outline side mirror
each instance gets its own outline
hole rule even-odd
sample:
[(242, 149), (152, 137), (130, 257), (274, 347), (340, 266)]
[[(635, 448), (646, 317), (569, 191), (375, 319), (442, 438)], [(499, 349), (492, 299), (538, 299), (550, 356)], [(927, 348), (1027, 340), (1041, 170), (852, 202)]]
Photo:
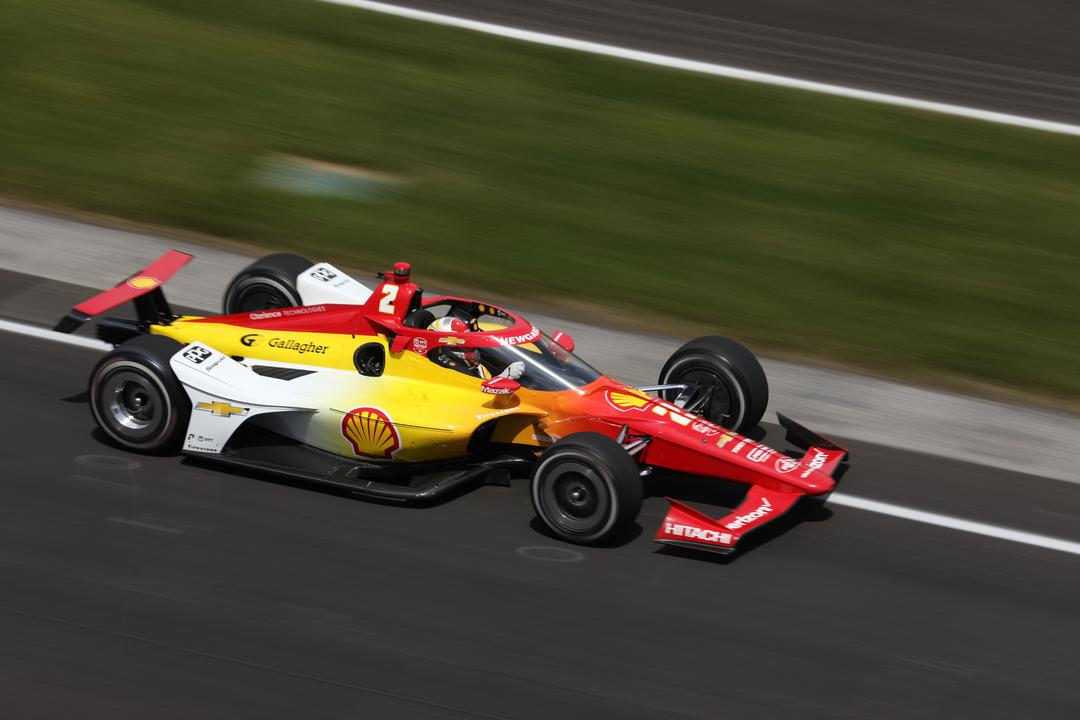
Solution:
[(521, 388), (520, 383), (503, 376), (497, 376), (485, 380), (481, 385), (482, 392), (494, 395), (511, 395)]
[(575, 343), (570, 335), (560, 330), (556, 330), (551, 336), (552, 340), (562, 348), (568, 352), (572, 353), (575, 347)]

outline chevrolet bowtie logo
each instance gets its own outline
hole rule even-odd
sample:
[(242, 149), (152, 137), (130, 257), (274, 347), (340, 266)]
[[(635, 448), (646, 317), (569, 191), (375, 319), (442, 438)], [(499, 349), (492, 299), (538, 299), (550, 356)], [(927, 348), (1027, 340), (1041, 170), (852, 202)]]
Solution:
[(249, 409), (232, 405), (227, 402), (216, 401), (214, 402), (199, 402), (195, 409), (209, 412), (216, 416), (229, 417), (233, 415), (246, 415)]

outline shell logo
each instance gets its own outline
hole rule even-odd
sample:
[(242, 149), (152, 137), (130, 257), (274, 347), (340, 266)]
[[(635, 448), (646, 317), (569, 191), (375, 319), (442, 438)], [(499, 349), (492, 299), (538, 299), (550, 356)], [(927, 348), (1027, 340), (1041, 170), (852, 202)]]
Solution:
[(610, 403), (620, 410), (643, 409), (652, 402), (652, 398), (647, 396), (635, 393), (615, 391), (610, 391), (607, 396)]
[(346, 413), (341, 424), (341, 433), (350, 444), (355, 455), (379, 459), (388, 459), (401, 447), (400, 436), (390, 417), (384, 411), (371, 407), (357, 407)]
[(141, 275), (129, 279), (126, 284), (131, 288), (140, 290), (154, 288), (161, 284), (157, 278), (146, 275)]

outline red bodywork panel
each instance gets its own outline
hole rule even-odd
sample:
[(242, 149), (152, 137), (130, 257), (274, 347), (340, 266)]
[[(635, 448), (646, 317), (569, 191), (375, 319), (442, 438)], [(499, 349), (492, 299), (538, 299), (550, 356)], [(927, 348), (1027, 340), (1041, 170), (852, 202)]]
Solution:
[(826, 497), (837, 485), (832, 474), (846, 455), (846, 451), (821, 438), (825, 447), (811, 446), (801, 458), (795, 458), (694, 415), (682, 412), (677, 406), (604, 377), (584, 389), (581, 397), (565, 399), (551, 417), (544, 429), (552, 437), (562, 437), (578, 432), (599, 432), (614, 438), (626, 433), (628, 447), (636, 437), (649, 437), (649, 442), (636, 456), (642, 464), (694, 475), (721, 478), (750, 485), (745, 500), (725, 517), (714, 519), (669, 497), (670, 509), (654, 538), (657, 542), (724, 553), (731, 552), (742, 536), (784, 515), (801, 497)]
[(172, 277), (176, 272), (194, 257), (190, 254), (174, 250), (170, 250), (144, 270), (112, 288), (101, 293), (77, 305), (72, 309), (88, 316), (95, 316), (154, 291)]
[(844, 451), (831, 451), (827, 465), (822, 461), (811, 463), (805, 458), (793, 458), (698, 416), (686, 413), (673, 404), (645, 394), (606, 377), (583, 389), (582, 395), (565, 398), (551, 414), (552, 420), (546, 424), (545, 431), (554, 437), (564, 437), (574, 432), (591, 431), (616, 437), (624, 425), (629, 428), (629, 434), (650, 437), (650, 441), (637, 457), (642, 463), (689, 474), (720, 477), (762, 487), (776, 493), (797, 493), (801, 495), (824, 495), (834, 490), (835, 482), (830, 473), (842, 458)]

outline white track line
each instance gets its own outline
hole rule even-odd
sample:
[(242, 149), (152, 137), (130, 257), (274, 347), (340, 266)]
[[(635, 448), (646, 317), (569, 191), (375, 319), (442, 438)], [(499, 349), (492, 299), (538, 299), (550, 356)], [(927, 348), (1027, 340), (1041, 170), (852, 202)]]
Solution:
[(995, 123), (1080, 137), (1080, 126), (945, 103), (917, 99), (784, 76), (637, 50), (532, 31), (367, 0), (319, 0), (332, 4), (351, 7), (436, 24), (464, 29), (526, 42), (567, 49), (704, 74), (809, 91), (980, 120)]
[(13, 333), (25, 335), (85, 348), (105, 351), (112, 349), (111, 345), (100, 340), (61, 333), (42, 327), (0, 319), (0, 330)]
[(1080, 556), (1080, 543), (1003, 527), (966, 520), (959, 518), (918, 510), (897, 505), (838, 493), (834, 493), (830, 497), (827, 504), (841, 505), (927, 524), (1058, 551)]
[[(829, 499), (829, 503), (951, 529), (1076, 555), (1080, 555), (1080, 543), (977, 522), (838, 493), (833, 493)], [(112, 346), (101, 341), (60, 333), (41, 327), (0, 319), (0, 330), (90, 349), (109, 350)]]

